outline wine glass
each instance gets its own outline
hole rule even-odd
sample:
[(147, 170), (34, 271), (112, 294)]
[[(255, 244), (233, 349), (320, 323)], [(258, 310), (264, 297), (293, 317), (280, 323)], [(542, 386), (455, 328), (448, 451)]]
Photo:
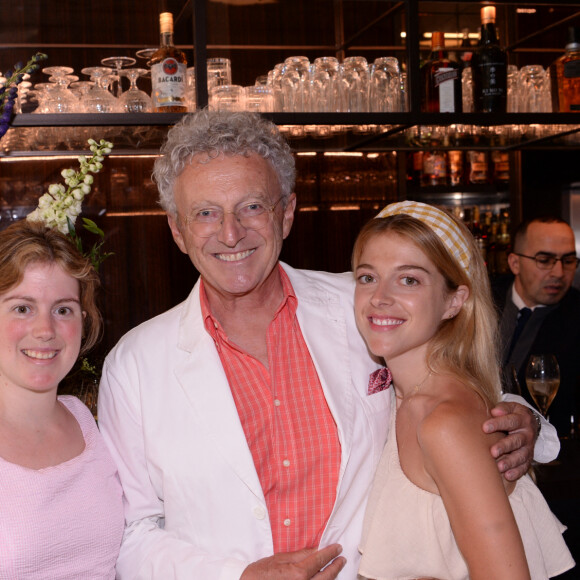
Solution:
[(527, 387), (536, 405), (545, 418), (547, 414), (547, 411), (553, 400), (559, 387), (560, 381), (560, 372), (558, 363), (556, 357), (550, 354), (531, 355), (526, 368), (526, 375), (525, 373)]
[(132, 57), (124, 56), (114, 56), (101, 59), (101, 64), (107, 67), (113, 67), (115, 70), (114, 80), (118, 81), (117, 82), (117, 87), (116, 94), (117, 98), (121, 96), (122, 92), (121, 81), (121, 68), (131, 66), (136, 63), (136, 59)]
[(137, 79), (141, 76), (145, 75), (150, 71), (140, 68), (131, 68), (121, 71), (123, 75), (128, 77), (131, 84), (130, 88), (119, 97), (119, 102), (125, 112), (134, 113), (151, 112), (152, 108), (151, 99), (148, 94), (137, 87)]
[(46, 92), (46, 104), (49, 113), (72, 113), (77, 111), (78, 107), (78, 100), (68, 88), (71, 81), (72, 68), (63, 66), (44, 67), (43, 72), (50, 75), (49, 81), (55, 85), (54, 88), (50, 89)]
[(81, 72), (86, 75), (90, 75), (91, 80), (95, 83), (85, 96), (84, 104), (85, 112), (90, 113), (107, 113), (120, 112), (120, 108), (116, 97), (105, 88), (105, 79), (111, 75), (111, 69), (104, 67), (85, 67)]

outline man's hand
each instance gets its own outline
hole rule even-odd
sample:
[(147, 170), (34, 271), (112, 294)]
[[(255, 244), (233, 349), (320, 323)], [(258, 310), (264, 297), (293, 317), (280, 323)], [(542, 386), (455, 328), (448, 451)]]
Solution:
[(320, 550), (312, 549), (306, 549), (289, 553), (280, 553), (270, 557), (264, 558), (248, 566), (243, 573), (240, 580), (334, 580), (347, 561), (344, 557), (336, 557), (342, 552), (342, 547), (336, 543)]
[(500, 432), (508, 432), (507, 436), (491, 447), (492, 456), (496, 459), (499, 470), (508, 481), (515, 481), (528, 472), (533, 457), (535, 441), (538, 434), (538, 425), (530, 409), (518, 403), (510, 402), (501, 402), (491, 410), (492, 418), (484, 422), (483, 429), (485, 433)]

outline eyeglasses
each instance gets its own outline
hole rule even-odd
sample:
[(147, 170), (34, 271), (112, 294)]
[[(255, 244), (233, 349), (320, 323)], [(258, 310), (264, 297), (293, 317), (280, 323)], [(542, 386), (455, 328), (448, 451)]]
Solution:
[(580, 261), (576, 256), (571, 254), (563, 256), (559, 258), (551, 254), (543, 253), (539, 253), (534, 256), (529, 256), (514, 252), (515, 255), (529, 259), (534, 260), (538, 268), (542, 270), (551, 270), (559, 260), (562, 264), (562, 268), (568, 270), (575, 270), (577, 267)]
[(203, 208), (197, 209), (185, 218), (185, 223), (191, 233), (199, 237), (210, 237), (215, 234), (221, 229), (226, 214), (233, 214), (236, 219), (243, 228), (256, 230), (265, 227), (268, 223), (270, 216), (284, 196), (281, 196), (273, 205), (269, 206), (259, 201), (254, 201), (246, 204), (233, 211), (226, 212), (221, 208), (217, 207)]

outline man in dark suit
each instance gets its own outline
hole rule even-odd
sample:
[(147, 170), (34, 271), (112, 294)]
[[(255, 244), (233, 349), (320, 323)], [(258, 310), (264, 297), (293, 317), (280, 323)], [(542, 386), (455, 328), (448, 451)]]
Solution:
[(513, 282), (503, 295), (501, 322), (502, 351), (506, 388), (514, 390), (514, 369), (524, 397), (531, 401), (525, 382), (525, 368), (531, 354), (551, 353), (556, 356), (560, 368), (561, 378), (560, 388), (548, 412), (550, 421), (556, 428), (560, 436), (569, 434), (572, 418), (578, 424), (580, 389), (580, 292), (571, 286), (578, 263), (576, 255), (574, 232), (567, 223), (557, 218), (546, 217), (533, 219), (522, 223), (515, 232), (513, 250), (507, 259), (514, 277)]

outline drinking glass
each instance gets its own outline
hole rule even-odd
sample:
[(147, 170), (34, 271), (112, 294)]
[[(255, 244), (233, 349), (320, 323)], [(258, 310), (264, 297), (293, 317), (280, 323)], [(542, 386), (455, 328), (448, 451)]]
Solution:
[(53, 113), (73, 113), (78, 111), (78, 100), (68, 88), (70, 81), (70, 75), (73, 71), (73, 68), (62, 66), (44, 67), (43, 73), (51, 75), (49, 81), (55, 85), (53, 89), (49, 89), (46, 93), (46, 112)]
[(90, 75), (91, 80), (96, 84), (89, 90), (85, 98), (84, 106), (86, 113), (110, 113), (121, 112), (117, 98), (107, 90), (107, 80), (111, 75), (111, 69), (106, 67), (85, 67), (81, 72), (86, 75)]
[(373, 63), (370, 78), (369, 103), (371, 112), (397, 112), (401, 110), (400, 103), (400, 73), (398, 60), (394, 57), (379, 57)]
[(551, 354), (540, 354), (531, 356), (528, 362), (525, 375), (527, 387), (536, 405), (545, 418), (548, 410), (557, 392), (560, 382), (560, 375), (559, 366), (556, 357)]
[(230, 59), (218, 57), (219, 58), (207, 58), (207, 80), (208, 92), (211, 92), (214, 87), (228, 85), (232, 85), (232, 78), (231, 63)]
[(516, 65), (508, 65), (507, 70), (507, 112), (518, 112), (519, 100), (519, 71)]
[(216, 86), (211, 89), (209, 97), (209, 109), (217, 111), (240, 111), (244, 110), (244, 96), (245, 92), (243, 87), (239, 85), (223, 85), (219, 86)]
[(342, 105), (341, 110), (345, 112), (369, 112), (369, 93), (370, 73), (368, 63), (365, 57), (358, 56), (345, 58), (342, 64), (341, 81), (341, 95)]
[(530, 112), (534, 113), (543, 112), (550, 112), (549, 103), (549, 85), (544, 68), (540, 65), (528, 65), (521, 68), (519, 72), (520, 79), (519, 94), (520, 99), (518, 109), (519, 112)]
[(127, 76), (130, 82), (130, 87), (127, 91), (123, 92), (119, 98), (119, 103), (125, 112), (134, 113), (151, 112), (152, 108), (151, 98), (148, 94), (137, 87), (137, 80), (140, 76), (144, 76), (148, 73), (147, 69), (137, 68), (132, 68), (121, 71), (122, 75)]
[(197, 97), (196, 92), (196, 88), (195, 67), (188, 67), (186, 70), (186, 93), (185, 97), (188, 111), (192, 112), (196, 110), (196, 103)]
[(283, 105), (283, 112), (310, 112), (310, 63), (308, 58), (303, 56), (294, 56), (285, 59), (280, 79)]
[(152, 48), (147, 48), (141, 49), (135, 52), (137, 58), (141, 59), (146, 61), (146, 66), (150, 66), (149, 62), (152, 55), (160, 49), (157, 46), (156, 48), (150, 47)]
[(245, 110), (252, 112), (274, 112), (274, 100), (272, 88), (264, 85), (254, 85), (245, 87)]
[(323, 112), (335, 112), (339, 111), (340, 98), (339, 97), (339, 77), (340, 65), (338, 59), (334, 57), (320, 57), (315, 59), (313, 63), (311, 83), (311, 110)]
[(116, 96), (120, 97), (122, 93), (121, 80), (121, 70), (125, 67), (133, 66), (136, 62), (136, 58), (125, 56), (114, 56), (101, 59), (101, 64), (107, 67), (113, 67), (116, 73), (112, 78), (112, 80), (116, 80), (117, 84)]

